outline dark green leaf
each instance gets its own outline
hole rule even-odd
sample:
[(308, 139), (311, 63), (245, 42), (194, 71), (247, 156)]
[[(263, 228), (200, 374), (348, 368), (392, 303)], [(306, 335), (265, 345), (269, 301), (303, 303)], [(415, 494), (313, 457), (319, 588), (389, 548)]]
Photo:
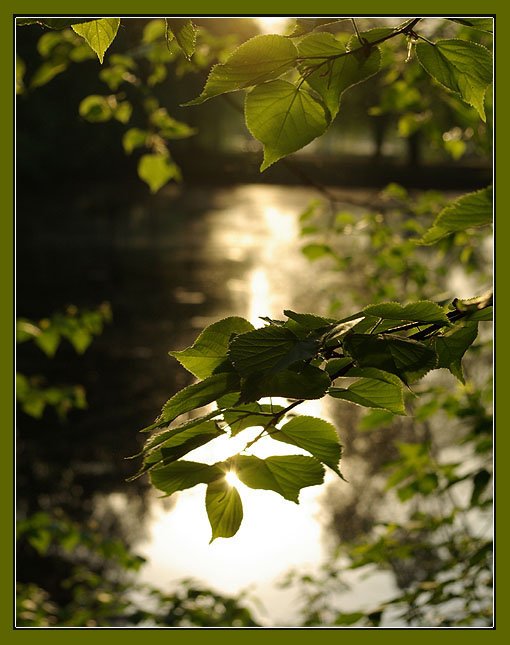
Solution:
[(265, 427), (277, 413), (283, 410), (282, 406), (268, 404), (250, 403), (231, 408), (225, 411), (223, 415), (224, 420), (229, 426), (231, 430), (232, 436), (234, 436), (246, 428), (257, 427)]
[(120, 18), (104, 18), (80, 24), (73, 24), (72, 28), (79, 36), (83, 37), (90, 47), (98, 56), (100, 63), (102, 63), (104, 58), (104, 54), (115, 38), (120, 24)]
[(326, 327), (330, 327), (337, 322), (335, 319), (330, 318), (326, 318), (312, 314), (307, 314), (297, 313), (290, 310), (284, 310), (285, 315), (299, 324), (299, 325), (307, 330), (314, 331)]
[(243, 509), (241, 499), (236, 488), (231, 485), (223, 478), (212, 482), (208, 485), (206, 495), (206, 509), (212, 531), (212, 536), (210, 542), (219, 537), (228, 538), (236, 534), (241, 524), (243, 517)]
[[(207, 421), (197, 426), (189, 428), (168, 439), (159, 445), (155, 451), (150, 453), (147, 457), (147, 463), (153, 463), (162, 459), (164, 465), (175, 461), (189, 452), (199, 447), (224, 434), (223, 430), (219, 429), (217, 424), (213, 421)], [(160, 452), (160, 456), (156, 454)]]
[(473, 42), (457, 39), (439, 40), (434, 44), (421, 41), (416, 45), (416, 52), (419, 62), (430, 75), (441, 84), (458, 95), (467, 103), (477, 110), (482, 120), (485, 120), (484, 98), (486, 90), (492, 81), (493, 72), (491, 52), (483, 46)]
[(437, 354), (438, 358), (437, 368), (446, 368), (464, 384), (464, 378), (462, 368), (461, 360), (466, 351), (476, 339), (478, 331), (478, 326), (476, 322), (468, 322), (459, 328), (457, 326), (443, 335), (435, 337), (431, 342), (431, 345)]
[(154, 448), (169, 439), (182, 432), (200, 425), (210, 420), (215, 417), (219, 417), (222, 413), (218, 410), (214, 410), (208, 414), (195, 418), (173, 427), (166, 428), (155, 433), (148, 438), (144, 445), (143, 452), (146, 452)]
[(217, 479), (224, 477), (224, 471), (216, 465), (209, 465), (197, 462), (185, 461), (178, 461), (167, 465), (156, 468), (150, 472), (151, 483), (158, 489), (169, 495), (181, 490), (185, 490), (201, 483), (210, 483)]
[(480, 310), (474, 311), (466, 316), (465, 320), (472, 322), (485, 321), (493, 321), (493, 307), (491, 306)]
[(393, 374), (373, 368), (354, 368), (347, 373), (346, 377), (362, 377), (347, 388), (332, 387), (328, 392), (332, 397), (347, 400), (364, 407), (385, 409), (395, 414), (405, 415), (403, 396), (403, 382)]
[(437, 366), (437, 355), (432, 349), (422, 343), (408, 339), (401, 339), (384, 335), (376, 336), (369, 334), (349, 334), (344, 340), (344, 348), (355, 360), (359, 367), (374, 367), (396, 375), (407, 384), (419, 379)]
[(293, 43), (288, 38), (278, 35), (259, 35), (245, 42), (232, 53), (225, 63), (213, 66), (203, 90), (199, 97), (184, 105), (196, 105), (215, 96), (260, 84), (280, 76), (294, 64), (297, 55), (297, 51)]
[(272, 375), (300, 361), (306, 360), (314, 356), (318, 348), (318, 342), (312, 339), (299, 339), (291, 330), (279, 326), (272, 325), (238, 335), (230, 344), (229, 357), (235, 368), (242, 376), (247, 377), (255, 375)]
[(444, 311), (440, 306), (431, 301), (417, 301), (404, 306), (394, 302), (389, 302), (367, 306), (363, 311), (364, 314), (385, 319), (390, 319), (396, 321), (406, 321), (426, 323), (435, 323), (439, 322), (448, 324), (449, 320)]
[(493, 32), (494, 22), (493, 18), (449, 18), (448, 20), (458, 23), (464, 26), (468, 26), (473, 28), (491, 33)]
[(473, 480), (473, 488), (471, 496), (470, 505), (473, 506), (478, 504), (481, 496), (488, 485), (490, 481), (491, 477), (490, 473), (485, 469), (481, 469), (474, 475)]
[(330, 33), (321, 32), (308, 35), (301, 40), (298, 45), (300, 59), (305, 59), (302, 65), (302, 70), (317, 68), (313, 73), (304, 72), (306, 81), (323, 99), (331, 114), (331, 119), (334, 119), (338, 112), (342, 94), (350, 87), (367, 79), (379, 71), (381, 58), (380, 52), (377, 47), (360, 47), (358, 41), (351, 40), (348, 46), (354, 53), (348, 53), (344, 46)]
[(299, 492), (302, 488), (323, 483), (324, 470), (321, 464), (314, 458), (299, 455), (283, 456), (276, 456), (263, 459), (253, 456), (238, 455), (232, 461), (236, 473), (240, 481), (251, 488), (257, 489), (272, 490), (278, 493), (288, 500), (298, 503)]
[(428, 245), (433, 244), (444, 237), (455, 232), (491, 224), (493, 217), (493, 199), (492, 186), (488, 188), (464, 195), (448, 206), (443, 209), (436, 218), (432, 226), (419, 241), (420, 244)]
[(319, 461), (327, 465), (340, 475), (339, 463), (342, 449), (335, 429), (333, 425), (326, 421), (318, 418), (307, 416), (294, 417), (277, 431), (271, 431), (271, 438), (290, 444), (297, 446), (309, 452)]
[(264, 160), (260, 168), (261, 172), (281, 158), (300, 149), (325, 132), (330, 120), (322, 104), (317, 101), (311, 94), (301, 87), (282, 80), (275, 80), (258, 86), (247, 94), (245, 105), (246, 124), (252, 135), (264, 145)]
[(196, 42), (196, 28), (191, 20), (174, 18), (176, 19), (168, 18), (166, 20), (179, 46), (187, 58), (190, 60), (195, 50)]
[(299, 371), (284, 370), (275, 374), (261, 378), (255, 375), (242, 381), (242, 394), (241, 398), (243, 402), (255, 401), (262, 397), (282, 397), (292, 399), (319, 399), (325, 394), (331, 382), (327, 373), (316, 367), (308, 365)]
[(226, 358), (230, 340), (233, 336), (247, 332), (254, 329), (248, 321), (239, 317), (229, 317), (214, 323), (205, 329), (204, 329), (192, 346), (182, 351), (173, 351), (168, 353), (178, 360), (186, 369), (199, 378), (205, 378), (211, 375), (214, 371)]
[(162, 412), (158, 421), (164, 421), (169, 423), (180, 415), (193, 409), (202, 407), (231, 392), (239, 391), (240, 387), (239, 379), (237, 375), (230, 373), (215, 374), (197, 383), (184, 388), (167, 401), (163, 407)]

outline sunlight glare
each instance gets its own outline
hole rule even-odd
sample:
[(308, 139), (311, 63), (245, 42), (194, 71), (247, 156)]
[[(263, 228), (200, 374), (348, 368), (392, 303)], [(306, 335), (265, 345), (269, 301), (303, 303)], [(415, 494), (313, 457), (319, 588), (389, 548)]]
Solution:
[(261, 33), (265, 34), (276, 33), (280, 33), (285, 30), (286, 25), (289, 19), (286, 17), (265, 16), (254, 18), (257, 24)]
[(232, 487), (237, 488), (240, 483), (240, 482), (235, 472), (236, 471), (230, 470), (232, 471), (227, 472), (225, 476), (225, 480), (227, 481), (228, 485)]

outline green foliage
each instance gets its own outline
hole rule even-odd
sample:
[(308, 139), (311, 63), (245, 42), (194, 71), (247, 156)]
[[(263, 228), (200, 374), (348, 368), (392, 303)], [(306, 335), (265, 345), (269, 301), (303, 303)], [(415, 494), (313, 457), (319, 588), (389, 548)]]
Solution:
[(365, 407), (384, 409), (395, 414), (405, 415), (403, 395), (403, 383), (399, 378), (388, 372), (370, 367), (368, 368), (352, 368), (346, 374), (347, 378), (361, 377), (346, 388), (334, 387), (330, 388), (329, 394), (335, 398), (347, 400)]
[(167, 153), (156, 153), (154, 154), (145, 154), (139, 159), (138, 166), (138, 173), (141, 179), (147, 183), (152, 193), (156, 193), (171, 179), (180, 179), (180, 171), (178, 167), (171, 159)]
[(72, 24), (72, 28), (78, 35), (82, 37), (97, 55), (100, 63), (103, 63), (104, 56), (106, 51), (114, 40), (120, 25), (120, 19), (116, 18), (105, 18), (77, 24)]
[(236, 534), (241, 524), (243, 517), (243, 509), (240, 496), (236, 488), (232, 486), (223, 478), (211, 482), (207, 487), (205, 502), (208, 517), (211, 525), (212, 533), (211, 542), (218, 537), (229, 538)]
[(439, 40), (435, 43), (419, 42), (416, 46), (416, 51), (419, 61), (427, 72), (436, 80), (450, 90), (458, 94), (467, 103), (477, 110), (481, 119), (485, 121), (484, 99), (486, 91), (492, 80), (492, 55), (485, 47), (475, 43), (458, 39)]
[(170, 33), (167, 33), (167, 43), (171, 33), (188, 60), (192, 58), (196, 45), (196, 28), (192, 21), (189, 20), (166, 18), (165, 21), (167, 28)]

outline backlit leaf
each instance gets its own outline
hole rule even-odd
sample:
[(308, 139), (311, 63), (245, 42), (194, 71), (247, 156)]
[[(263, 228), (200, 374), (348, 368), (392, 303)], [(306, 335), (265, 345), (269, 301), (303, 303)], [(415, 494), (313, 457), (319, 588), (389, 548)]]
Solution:
[(373, 368), (354, 368), (345, 375), (350, 378), (357, 376), (362, 377), (346, 388), (331, 387), (328, 392), (332, 397), (349, 401), (364, 407), (384, 409), (396, 414), (404, 415), (405, 411), (403, 399), (403, 382), (393, 374)]
[(468, 26), (473, 28), (491, 33), (493, 32), (494, 22), (494, 18), (449, 18), (447, 19), (465, 26)]
[(253, 136), (264, 145), (264, 160), (260, 168), (261, 172), (281, 158), (300, 149), (325, 132), (329, 124), (329, 117), (326, 113), (325, 108), (308, 92), (304, 89), (282, 80), (275, 80), (258, 86), (248, 93), (245, 104), (245, 114), (247, 126)]
[(224, 472), (218, 466), (189, 461), (185, 461), (181, 460), (164, 466), (153, 469), (150, 473), (151, 484), (168, 495), (171, 495), (178, 491), (187, 489), (201, 483), (209, 483), (224, 476)]
[(169, 423), (181, 414), (203, 406), (212, 402), (228, 393), (238, 391), (240, 387), (239, 378), (236, 374), (228, 373), (219, 373), (211, 376), (195, 384), (193, 384), (179, 391), (164, 404), (159, 421), (164, 421)]
[[(380, 50), (376, 47), (360, 47), (357, 39), (350, 42), (348, 46), (355, 53), (348, 53), (343, 44), (336, 40), (333, 34), (321, 32), (311, 34), (303, 38), (299, 43), (298, 48), (300, 57), (305, 59), (302, 65), (306, 81), (312, 88), (320, 94), (329, 110), (333, 120), (338, 113), (342, 94), (350, 87), (367, 79), (379, 71), (381, 59)], [(317, 66), (317, 70), (309, 74), (304, 70), (313, 68)], [(325, 58), (334, 55), (338, 58)]]
[(138, 174), (141, 179), (147, 183), (152, 193), (157, 193), (170, 179), (180, 180), (180, 170), (167, 154), (145, 154), (140, 159), (138, 165)]
[(486, 90), (492, 81), (493, 72), (492, 63), (492, 57), (490, 51), (481, 45), (469, 41), (457, 39), (440, 40), (433, 44), (421, 41), (416, 46), (416, 53), (419, 61), (425, 70), (438, 82), (461, 97), (467, 103), (477, 110), (481, 118), (485, 121), (484, 99)]
[(406, 383), (415, 381), (422, 377), (437, 365), (437, 355), (433, 350), (424, 344), (410, 339), (404, 339), (383, 335), (377, 336), (369, 334), (351, 334), (345, 337), (344, 346), (345, 350), (352, 356), (359, 367), (373, 367), (396, 375)]
[(241, 499), (236, 488), (228, 484), (226, 480), (223, 478), (210, 483), (207, 488), (206, 497), (206, 509), (212, 531), (212, 536), (210, 542), (219, 537), (228, 538), (236, 534), (239, 528), (243, 518), (243, 509)]
[(369, 306), (364, 308), (363, 313), (371, 316), (398, 321), (406, 321), (428, 323), (448, 323), (449, 320), (444, 311), (440, 306), (431, 301), (418, 301), (403, 306), (395, 302), (388, 302)]
[(291, 67), (294, 63), (297, 55), (297, 50), (291, 40), (279, 35), (259, 35), (247, 41), (237, 48), (224, 63), (213, 66), (211, 70), (205, 86), (200, 96), (184, 105), (195, 105), (221, 94), (253, 86), (278, 77)]
[(446, 368), (464, 384), (464, 378), (462, 368), (461, 360), (466, 351), (476, 339), (478, 331), (478, 326), (476, 322), (467, 322), (461, 328), (456, 327), (443, 335), (435, 337), (431, 342), (432, 347), (436, 351), (438, 358), (437, 368)]
[(293, 364), (310, 358), (315, 355), (318, 348), (317, 342), (312, 339), (299, 339), (293, 332), (286, 328), (274, 325), (265, 327), (241, 334), (232, 340), (229, 351), (229, 356), (236, 370), (244, 377), (263, 374), (270, 375), (285, 369)]
[(72, 28), (79, 36), (83, 37), (88, 44), (97, 55), (101, 63), (103, 62), (104, 54), (115, 38), (120, 24), (120, 18), (103, 18), (80, 24), (73, 24)]
[(417, 243), (427, 245), (433, 244), (444, 237), (455, 232), (492, 224), (493, 216), (493, 195), (492, 186), (484, 189), (464, 195), (443, 209), (436, 218), (432, 226)]
[(189, 371), (199, 378), (205, 378), (211, 375), (214, 371), (226, 358), (230, 340), (233, 336), (253, 330), (253, 325), (243, 318), (237, 317), (229, 317), (214, 323), (202, 331), (192, 346), (184, 350), (168, 352), (175, 358)]
[(187, 58), (190, 60), (195, 50), (196, 42), (196, 28), (191, 20), (166, 18), (167, 23), (174, 36), (177, 43)]
[(257, 489), (272, 490), (278, 493), (288, 500), (298, 503), (299, 492), (302, 488), (323, 483), (324, 475), (324, 470), (321, 464), (312, 457), (296, 455), (270, 457), (263, 459), (253, 456), (238, 455), (232, 461), (236, 474), (240, 481), (250, 488)]
[(234, 436), (243, 430), (250, 427), (265, 427), (279, 411), (283, 410), (282, 406), (267, 404), (251, 403), (249, 404), (243, 404), (229, 409), (224, 412), (223, 417), (225, 421), (229, 426), (231, 430), (232, 436)]
[(334, 426), (330, 423), (321, 419), (309, 416), (298, 416), (290, 420), (277, 431), (271, 431), (271, 438), (290, 444), (297, 446), (307, 451), (319, 461), (327, 465), (340, 475), (339, 464), (342, 449)]

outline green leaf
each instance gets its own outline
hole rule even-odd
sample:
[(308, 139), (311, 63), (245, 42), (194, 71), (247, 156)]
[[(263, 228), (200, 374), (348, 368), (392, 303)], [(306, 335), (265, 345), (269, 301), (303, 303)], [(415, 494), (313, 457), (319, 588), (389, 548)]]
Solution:
[(470, 506), (474, 506), (479, 504), (480, 498), (490, 481), (491, 477), (490, 473), (485, 469), (481, 469), (474, 475), (473, 480), (473, 488), (470, 501)]
[(24, 26), (34, 24), (38, 24), (56, 30), (61, 30), (70, 26), (90, 22), (94, 19), (76, 18), (72, 19), (62, 18), (37, 18), (33, 19), (21, 18), (16, 18), (16, 26)]
[(477, 321), (493, 321), (493, 307), (491, 306), (468, 314), (465, 320), (474, 322)]
[(224, 63), (213, 66), (211, 70), (204, 88), (200, 96), (184, 105), (186, 106), (199, 104), (215, 96), (260, 84), (280, 76), (294, 64), (297, 54), (297, 50), (293, 43), (288, 38), (278, 35), (259, 35), (249, 40), (236, 49)]
[[(300, 58), (310, 58), (302, 63), (302, 68), (306, 78), (306, 82), (322, 97), (331, 114), (331, 119), (335, 118), (339, 110), (341, 97), (347, 89), (369, 78), (379, 71), (381, 60), (380, 50), (376, 47), (360, 47), (357, 39), (350, 41), (347, 50), (332, 34), (322, 32), (308, 35), (299, 42), (298, 47)], [(317, 66), (317, 70), (308, 75), (304, 70), (311, 69)], [(337, 58), (327, 58), (335, 55)], [(347, 52), (353, 49), (353, 53)]]
[(301, 248), (301, 251), (309, 261), (314, 261), (321, 258), (335, 255), (332, 249), (328, 244), (314, 243), (309, 243)]
[(330, 327), (338, 322), (335, 319), (318, 316), (314, 314), (307, 314), (297, 313), (290, 310), (284, 310), (284, 314), (289, 318), (293, 320), (306, 330), (313, 331), (326, 327)]
[(220, 436), (225, 434), (214, 421), (206, 421), (190, 427), (175, 434), (159, 444), (156, 448), (146, 453), (144, 460), (144, 466), (149, 467), (161, 461), (165, 465), (175, 461), (195, 449), (202, 446)]
[(416, 301), (404, 306), (394, 302), (389, 302), (368, 306), (363, 309), (364, 314), (390, 320), (426, 323), (444, 323), (449, 324), (449, 320), (444, 311), (440, 306), (431, 301)]
[(478, 332), (478, 326), (476, 322), (467, 322), (460, 328), (456, 327), (441, 336), (437, 336), (431, 341), (431, 345), (437, 354), (438, 358), (437, 368), (446, 368), (457, 378), (464, 384), (464, 379), (461, 361), (462, 357), (475, 340)]
[(464, 26), (468, 26), (473, 28), (491, 33), (493, 32), (494, 22), (493, 18), (448, 18), (448, 20), (458, 23)]
[(303, 88), (282, 80), (275, 80), (258, 86), (247, 94), (245, 105), (245, 115), (247, 127), (253, 136), (264, 145), (264, 160), (260, 168), (261, 172), (281, 158), (300, 149), (325, 132), (330, 120), (322, 104)]
[(191, 20), (177, 19), (167, 18), (166, 21), (175, 38), (178, 45), (185, 55), (188, 60), (191, 58), (195, 50), (196, 42), (196, 36), (197, 34), (195, 26)]
[(190, 372), (201, 379), (210, 376), (214, 371), (226, 358), (231, 338), (236, 335), (245, 333), (254, 329), (253, 325), (243, 318), (237, 317), (229, 317), (214, 323), (202, 331), (202, 332), (193, 344), (185, 350), (168, 352), (175, 358)]
[(241, 334), (234, 338), (230, 345), (229, 356), (235, 368), (242, 376), (247, 377), (255, 375), (272, 375), (300, 361), (306, 360), (314, 356), (318, 349), (318, 342), (313, 339), (299, 339), (293, 332), (286, 328), (274, 325), (271, 325)]
[(481, 119), (485, 121), (484, 99), (485, 93), (492, 80), (493, 73), (492, 56), (489, 50), (477, 43), (458, 39), (440, 40), (433, 44), (426, 42), (419, 42), (416, 46), (416, 53), (419, 61), (425, 70), (437, 81), (448, 89), (459, 95), (466, 103), (473, 106), (478, 112)]
[(206, 509), (212, 531), (212, 536), (210, 542), (219, 537), (228, 538), (236, 534), (241, 524), (243, 517), (243, 509), (241, 499), (236, 488), (229, 485), (224, 478), (210, 483), (207, 488), (206, 497)]
[(275, 456), (263, 459), (253, 456), (237, 455), (232, 461), (235, 472), (240, 481), (250, 488), (257, 489), (272, 490), (278, 493), (288, 500), (298, 503), (299, 493), (302, 488), (310, 486), (322, 484), (324, 477), (324, 469), (320, 463), (312, 457), (296, 455), (284, 456)]
[(241, 402), (255, 401), (262, 397), (282, 397), (292, 399), (319, 399), (325, 394), (331, 382), (326, 372), (309, 364), (298, 372), (290, 370), (285, 370), (261, 379), (257, 374), (242, 381)]
[(165, 493), (169, 496), (178, 491), (187, 489), (201, 483), (209, 483), (224, 476), (224, 471), (215, 465), (208, 465), (203, 463), (188, 461), (178, 461), (174, 463), (153, 469), (150, 473), (150, 477), (152, 485)]
[(349, 334), (344, 341), (344, 348), (354, 359), (359, 367), (373, 367), (396, 375), (407, 384), (417, 380), (436, 367), (437, 361), (437, 355), (433, 350), (424, 344), (413, 340), (396, 338), (384, 335), (376, 336), (369, 334)]
[(339, 22), (346, 19), (344, 18), (337, 19), (331, 18), (322, 19), (308, 18), (296, 18), (295, 27), (289, 37), (299, 37), (304, 35), (318, 28), (323, 26), (328, 25)]
[(87, 42), (90, 47), (98, 56), (100, 63), (102, 63), (104, 58), (104, 54), (115, 38), (120, 24), (120, 18), (102, 18), (104, 19), (95, 20), (85, 23), (72, 25), (72, 29)]
[(153, 434), (146, 440), (142, 453), (149, 451), (156, 447), (168, 439), (169, 439), (180, 433), (204, 423), (215, 417), (219, 417), (222, 413), (218, 410), (215, 410), (207, 414), (190, 420), (173, 427), (168, 427)]
[(159, 420), (164, 421), (169, 423), (180, 415), (184, 413), (208, 404), (230, 392), (239, 391), (240, 387), (239, 378), (236, 374), (228, 373), (220, 373), (211, 376), (202, 381), (191, 385), (181, 390), (168, 400), (163, 407)]
[(137, 148), (145, 146), (147, 140), (149, 135), (147, 131), (137, 128), (131, 128), (125, 132), (122, 138), (122, 143), (124, 150), (126, 154), (130, 154)]
[(267, 404), (251, 403), (249, 404), (243, 404), (227, 410), (224, 412), (223, 417), (225, 421), (231, 429), (232, 437), (247, 428), (256, 427), (263, 427), (267, 425), (276, 414), (284, 409), (282, 406)]
[(81, 117), (92, 123), (99, 122), (105, 122), (111, 119), (114, 114), (114, 104), (110, 98), (110, 97), (99, 95), (89, 95), (80, 102), (79, 109), (79, 113)]
[(336, 398), (343, 399), (365, 407), (384, 409), (396, 414), (405, 415), (403, 396), (403, 382), (393, 374), (373, 368), (354, 368), (347, 373), (345, 377), (362, 377), (347, 388), (331, 387), (327, 393)]
[(327, 465), (331, 468), (339, 475), (341, 475), (339, 465), (342, 449), (334, 426), (330, 423), (321, 419), (309, 416), (294, 417), (277, 431), (271, 431), (271, 438), (290, 444), (297, 446), (308, 452), (319, 461)]
[(180, 170), (167, 154), (146, 154), (141, 157), (138, 164), (138, 174), (141, 179), (147, 183), (152, 194), (157, 193), (170, 179), (180, 180)]
[(47, 329), (43, 329), (34, 339), (35, 344), (49, 357), (52, 358), (55, 354), (61, 341), (61, 336), (58, 330), (53, 327), (48, 327)]
[(493, 216), (493, 195), (492, 186), (488, 188), (464, 195), (443, 209), (438, 215), (434, 221), (433, 225), (418, 242), (419, 244), (426, 245), (434, 244), (439, 240), (448, 235), (455, 232), (492, 224)]
[(350, 357), (343, 357), (341, 358), (335, 358), (328, 360), (326, 364), (325, 369), (329, 376), (332, 378), (341, 370), (343, 370), (348, 366), (352, 366), (353, 362)]

